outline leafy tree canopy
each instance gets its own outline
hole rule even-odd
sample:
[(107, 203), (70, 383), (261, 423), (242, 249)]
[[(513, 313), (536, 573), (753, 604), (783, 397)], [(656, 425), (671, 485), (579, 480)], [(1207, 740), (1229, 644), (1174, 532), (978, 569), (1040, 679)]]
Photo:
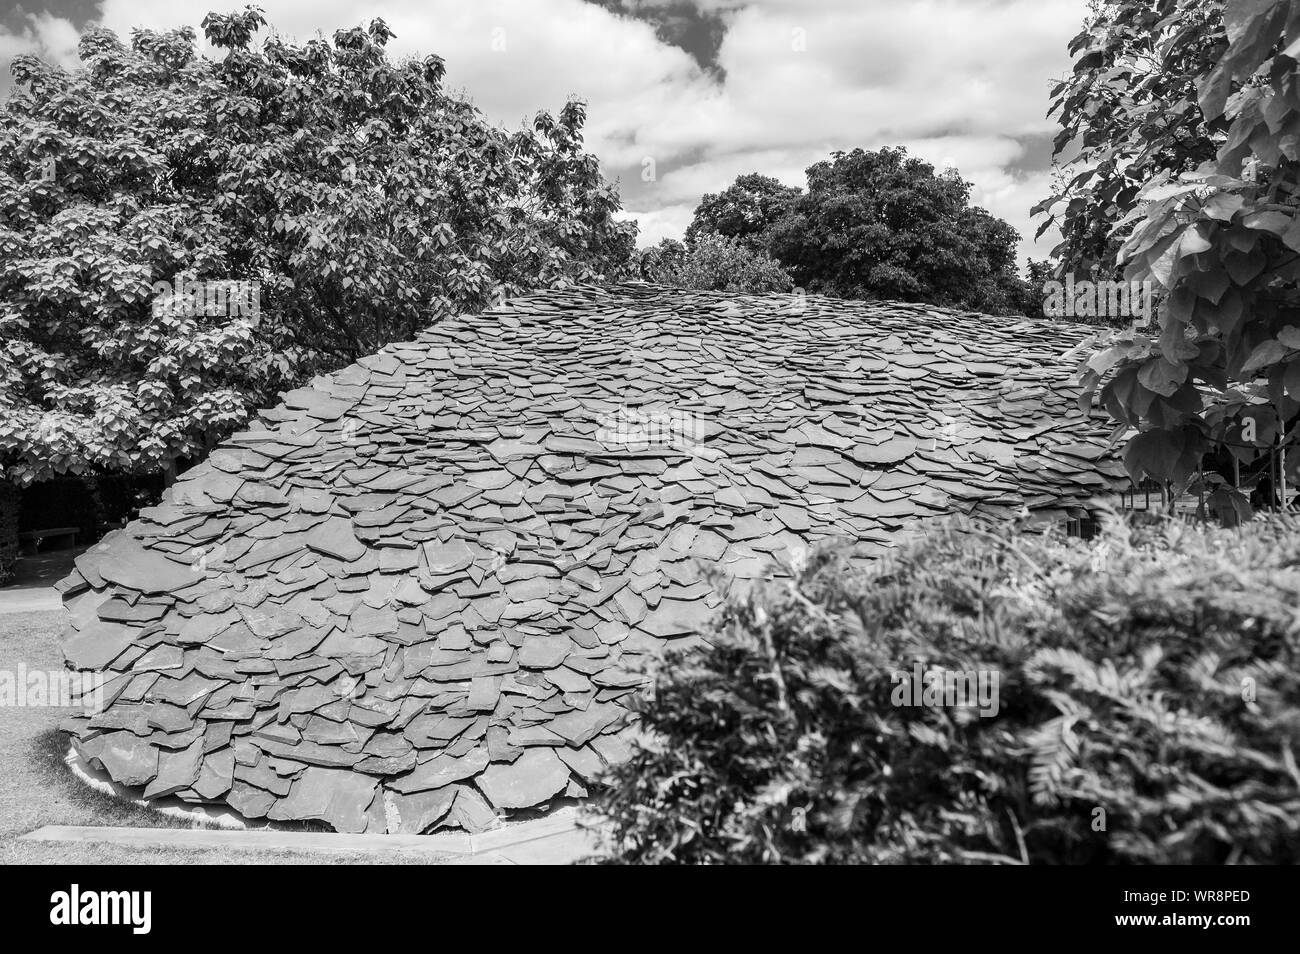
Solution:
[(694, 245), (688, 248), (669, 238), (641, 254), (641, 275), (647, 280), (685, 288), (752, 294), (792, 291), (793, 281), (785, 269), (765, 252), (751, 248), (738, 239), (711, 233), (697, 235)]
[(1055, 225), (1064, 237), (1052, 253), (1057, 271), (1080, 278), (1119, 279), (1122, 269), (1117, 256), (1130, 227), (1115, 227), (1135, 206), (1140, 188), (1155, 175), (1193, 170), (1214, 157), (1224, 123), (1207, 119), (1197, 104), (1197, 78), (1209, 74), (1222, 47), (1222, 1), (1212, 0), (1179, 8), (1178, 19), (1165, 22), (1170, 12), (1151, 2), (1100, 2), (1068, 48), (1075, 59), (1072, 75), (1054, 86), (1049, 114), (1056, 116), (1061, 126), (1054, 143), (1057, 156), (1071, 159), (1058, 166), (1053, 193), (1033, 208), (1032, 215), (1046, 215), (1036, 234), (1040, 236)]
[(252, 43), (265, 18), (253, 7), (232, 15), (208, 15), (202, 26), (221, 58), (197, 57), (194, 30), (134, 31), (129, 46), (106, 30), (88, 30), (79, 43), (83, 67), (68, 73), (25, 55), (12, 64), (18, 88), (0, 114), (0, 464), (19, 482), (90, 470), (153, 471), (199, 453), (281, 388), (412, 335), (423, 325), (531, 287), (594, 279), (624, 270), (633, 253), (635, 226), (612, 220), (619, 199), (582, 146), (583, 106), (575, 101), (513, 133), (489, 125), (474, 108), (442, 91), (443, 61), (435, 55), (393, 64), (384, 51), (392, 33), (382, 20), (295, 46), (272, 34), (256, 50)]
[(790, 204), (801, 192), (800, 188), (785, 186), (774, 178), (754, 173), (738, 176), (735, 182), (719, 194), (704, 194), (684, 235), (686, 247), (693, 247), (701, 236), (712, 234), (734, 239), (754, 252), (766, 249), (769, 231), (786, 212)]
[[(1116, 256), (1129, 280), (1151, 281), (1161, 296), (1157, 329), (1151, 336), (1134, 330), (1105, 336), (1082, 370), (1087, 397), (1097, 395), (1123, 430), (1138, 430), (1126, 447), (1126, 462), (1135, 477), (1150, 476), (1186, 487), (1195, 479), (1208, 450), (1223, 449), (1243, 463), (1266, 459), (1275, 479), (1295, 480), (1300, 470), (1296, 425), (1300, 400), (1300, 104), (1300, 6), (1279, 0), (1226, 0), (1220, 18), (1210, 15), (1203, 0), (1126, 0), (1108, 6), (1112, 21), (1145, 29), (1156, 69), (1185, 72), (1184, 98), (1172, 112), (1183, 117), (1181, 128), (1205, 129), (1215, 144), (1214, 155), (1189, 172), (1162, 161), (1146, 164), (1130, 211), (1115, 221), (1109, 235), (1122, 242)], [(1165, 126), (1154, 120), (1134, 135), (1147, 138), (1158, 156)], [(1076, 40), (1078, 63), (1086, 70), (1098, 61), (1098, 51)], [(1110, 94), (1103, 85), (1094, 106), (1084, 101), (1079, 108), (1103, 110)], [(1275, 457), (1286, 462), (1274, 470)]]
[(914, 301), (999, 313), (1021, 311), (1026, 307), (1027, 291), (1016, 270), (1015, 253), (1018, 235), (1008, 224), (969, 204), (971, 186), (952, 170), (936, 173), (933, 166), (909, 155), (902, 147), (868, 151), (837, 152), (808, 169), (808, 191), (794, 199), (770, 232), (771, 253), (791, 272), (797, 284), (811, 291), (849, 298), (879, 298)]
[(641, 278), (647, 281), (666, 284), (673, 284), (672, 278), (681, 267), (688, 251), (682, 242), (665, 237), (657, 245), (638, 251), (638, 271)]

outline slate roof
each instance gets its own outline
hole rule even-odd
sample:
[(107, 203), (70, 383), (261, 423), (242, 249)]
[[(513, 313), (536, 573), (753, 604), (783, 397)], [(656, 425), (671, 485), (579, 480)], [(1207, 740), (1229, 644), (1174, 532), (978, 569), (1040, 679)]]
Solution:
[(249, 818), (325, 821), (339, 831), (425, 831), (435, 826), (488, 827), (501, 814), (583, 794), (605, 766), (628, 754), (629, 696), (641, 686), (643, 665), (669, 643), (693, 638), (722, 599), (702, 578), (701, 566), (719, 567), (741, 588), (799, 549), (830, 537), (852, 537), (865, 557), (897, 543), (927, 518), (957, 512), (1012, 519), (1025, 507), (1044, 520), (1078, 516), (1090, 498), (1128, 485), (1106, 445), (1107, 424), (1078, 410), (1063, 354), (1087, 329), (908, 305), (783, 296), (729, 296), (634, 285), (544, 292), (448, 322), (299, 390), (183, 476), (159, 504), (82, 555), (63, 587), (72, 622), (63, 647), (69, 666), (108, 675), (106, 710), (69, 721), (79, 752), (145, 794), (228, 804)]

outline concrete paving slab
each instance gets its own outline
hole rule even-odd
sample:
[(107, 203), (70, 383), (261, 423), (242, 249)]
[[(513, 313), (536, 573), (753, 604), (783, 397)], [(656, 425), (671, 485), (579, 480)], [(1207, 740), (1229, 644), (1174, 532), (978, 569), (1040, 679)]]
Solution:
[(276, 830), (250, 830), (151, 828), (128, 828), (97, 826), (45, 826), (18, 838), (23, 841), (86, 843), (105, 843), (147, 848), (208, 848), (224, 850), (240, 849), (274, 851), (281, 850), (332, 854), (356, 852), (412, 852), (434, 855), (469, 855), (472, 851), (469, 835), (451, 833), (438, 835), (364, 835), (327, 832), (295, 832)]
[(510, 824), (492, 831), (473, 835), (452, 832), (427, 835), (375, 835), (257, 829), (130, 828), (101, 826), (45, 826), (18, 838), (23, 841), (74, 843), (102, 843), (145, 848), (286, 851), (329, 854), (348, 853), (411, 853), (477, 864), (570, 864), (593, 853), (599, 841), (599, 830), (578, 825), (576, 810), (569, 809), (563, 817), (548, 817)]
[(541, 818), (511, 823), (498, 828), (471, 835), (474, 852), (488, 851), (519, 844), (527, 841), (582, 832), (577, 808), (563, 808)]
[(62, 602), (58, 592), (49, 587), (5, 587), (0, 590), (0, 613), (18, 613), (56, 611), (62, 609)]
[(573, 833), (532, 840), (488, 853), (498, 855), (513, 865), (569, 865), (594, 854), (599, 844), (599, 839), (588, 832), (580, 830)]
[(61, 595), (53, 588), (54, 584), (69, 574), (74, 567), (74, 559), (87, 548), (82, 546), (20, 557), (14, 569), (14, 577), (8, 584), (0, 588), (0, 613), (42, 612), (62, 609)]
[(489, 852), (484, 854), (467, 856), (453, 859), (445, 863), (452, 865), (501, 865), (512, 866), (516, 864), (498, 852)]
[(190, 805), (175, 799), (142, 800), (130, 789), (116, 783), (69, 748), (65, 762), (80, 780), (99, 791), (173, 817), (188, 819), (195, 827), (158, 829), (72, 826), (49, 826), (21, 836), (19, 840), (59, 842), (96, 842), (149, 847), (251, 849), (272, 851), (339, 852), (412, 852), (424, 855), (454, 856), (465, 862), (492, 864), (570, 864), (593, 853), (600, 842), (600, 828), (593, 828), (576, 805), (558, 808), (543, 817), (508, 822), (496, 828), (473, 834), (452, 832), (423, 835), (361, 835), (326, 832), (303, 832), (274, 823), (244, 820), (230, 811)]

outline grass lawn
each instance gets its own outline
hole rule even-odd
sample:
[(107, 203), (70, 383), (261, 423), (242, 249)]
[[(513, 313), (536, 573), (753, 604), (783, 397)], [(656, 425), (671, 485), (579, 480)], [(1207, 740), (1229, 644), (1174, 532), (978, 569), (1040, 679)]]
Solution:
[[(17, 837), (44, 825), (81, 825), (155, 827), (189, 827), (184, 823), (97, 792), (81, 783), (62, 762), (67, 748), (65, 736), (55, 728), (67, 710), (51, 708), (0, 707), (0, 864), (251, 864), (430, 863), (427, 857), (416, 859), (400, 853), (331, 855), (285, 851), (232, 851), (216, 849), (146, 849), (121, 846), (19, 842)], [(63, 625), (63, 611), (54, 612), (0, 613), (0, 669), (15, 671), (21, 663), (29, 670), (61, 668), (62, 659), (57, 640)]]

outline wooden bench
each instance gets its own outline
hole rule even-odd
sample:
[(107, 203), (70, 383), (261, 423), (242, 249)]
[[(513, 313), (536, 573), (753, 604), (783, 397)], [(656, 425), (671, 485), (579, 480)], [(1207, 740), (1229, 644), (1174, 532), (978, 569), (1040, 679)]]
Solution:
[(53, 540), (58, 541), (66, 539), (66, 546), (76, 546), (76, 536), (79, 531), (79, 527), (59, 527), (37, 530), (23, 531), (18, 534), (19, 543), (24, 553), (31, 554), (37, 553), (42, 543)]

